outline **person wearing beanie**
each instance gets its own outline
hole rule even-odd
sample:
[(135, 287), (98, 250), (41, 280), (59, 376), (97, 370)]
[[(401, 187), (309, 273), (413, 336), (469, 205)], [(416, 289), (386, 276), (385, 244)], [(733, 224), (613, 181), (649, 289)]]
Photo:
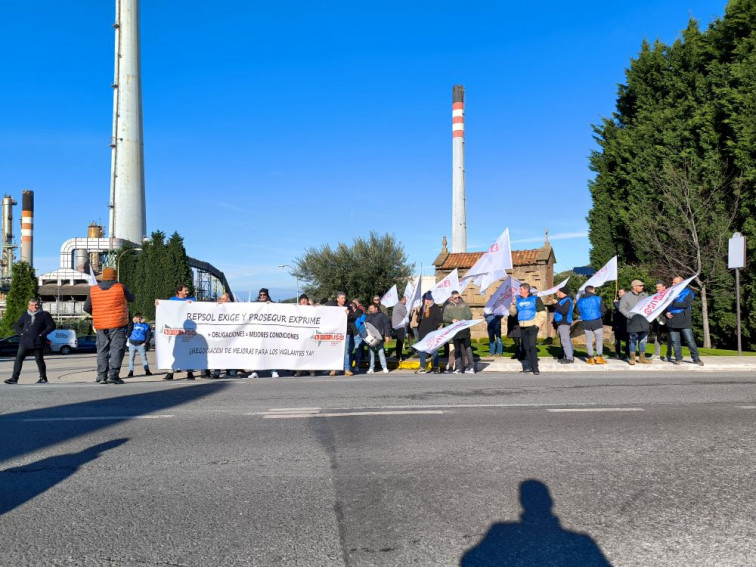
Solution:
[(27, 310), (19, 318), (14, 326), (15, 333), (20, 336), (18, 349), (11, 377), (5, 380), (5, 384), (17, 384), (24, 361), (28, 353), (33, 353), (39, 370), (39, 378), (37, 383), (47, 383), (46, 366), (44, 359), (44, 353), (47, 335), (54, 330), (56, 326), (50, 314), (42, 309), (40, 300), (33, 298), (28, 301)]
[[(475, 364), (472, 351), (471, 342), (471, 333), (469, 328), (465, 328), (454, 335), (452, 342), (454, 346), (455, 358), (455, 365), (454, 374), (468, 373), (469, 374), (475, 374)], [(445, 325), (450, 325), (459, 321), (473, 319), (470, 307), (466, 304), (457, 290), (451, 292), (450, 303), (443, 309), (443, 321)], [(466, 370), (463, 361), (463, 353), (464, 351), (467, 363)]]
[(89, 293), (83, 307), (84, 311), (92, 315), (94, 327), (96, 331), (97, 363), (97, 383), (124, 384), (119, 375), (126, 348), (128, 332), (129, 316), (128, 303), (135, 300), (135, 296), (122, 284), (117, 281), (117, 273), (115, 269), (108, 267), (103, 270), (101, 282), (89, 288)]

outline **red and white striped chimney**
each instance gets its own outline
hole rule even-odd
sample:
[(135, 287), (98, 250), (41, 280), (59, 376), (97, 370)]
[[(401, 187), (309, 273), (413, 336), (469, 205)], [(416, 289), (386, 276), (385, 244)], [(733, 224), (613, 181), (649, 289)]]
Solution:
[(452, 187), (453, 191), (452, 246), (452, 252), (466, 252), (466, 217), (464, 163), (464, 85), (454, 85), (453, 90), (452, 114), (453, 158), (453, 168)]
[(30, 190), (23, 190), (22, 195), (21, 232), (21, 261), (27, 262), (31, 266), (33, 266), (33, 224), (34, 202), (34, 193)]

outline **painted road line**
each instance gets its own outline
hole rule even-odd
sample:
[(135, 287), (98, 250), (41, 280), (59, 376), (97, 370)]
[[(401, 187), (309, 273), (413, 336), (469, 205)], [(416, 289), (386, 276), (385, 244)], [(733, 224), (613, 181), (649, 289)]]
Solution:
[(264, 419), (292, 419), (315, 418), (338, 417), (364, 417), (369, 416), (422, 415), (443, 415), (445, 412), (438, 410), (429, 410), (427, 411), (374, 411), (352, 412), (332, 412), (328, 413), (296, 414), (289, 413), (267, 414), (262, 415)]
[(752, 406), (735, 406), (736, 408), (743, 409), (756, 409), (756, 406), (750, 405)]
[(317, 407), (302, 407), (300, 408), (272, 408), (266, 411), (272, 413), (284, 413), (289, 412), (294, 413), (317, 412), (323, 408)]
[(642, 408), (553, 408), (545, 410), (548, 412), (558, 413), (575, 412), (641, 412), (646, 411)]
[(66, 421), (97, 421), (120, 420), (143, 419), (160, 419), (173, 418), (175, 415), (133, 415), (131, 416), (102, 416), (62, 417), (40, 418), (23, 418), (19, 421), (28, 422), (43, 422)]

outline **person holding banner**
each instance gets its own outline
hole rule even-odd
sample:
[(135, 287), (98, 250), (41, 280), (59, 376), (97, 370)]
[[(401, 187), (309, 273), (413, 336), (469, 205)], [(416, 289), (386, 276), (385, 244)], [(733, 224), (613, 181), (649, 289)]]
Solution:
[[(675, 357), (674, 364), (678, 365), (682, 363), (681, 333), (684, 338), (689, 349), (694, 363), (700, 366), (704, 365), (700, 358), (693, 334), (692, 329), (692, 321), (691, 316), (694, 293), (689, 287), (685, 287), (670, 305), (667, 309), (666, 317), (668, 320), (668, 326), (670, 338), (674, 349)], [(683, 277), (677, 276), (672, 281), (673, 285), (677, 285), (683, 282)]]
[(629, 365), (636, 365), (636, 349), (639, 354), (638, 362), (645, 364), (649, 364), (652, 362), (646, 358), (646, 343), (650, 326), (648, 320), (642, 315), (637, 313), (633, 313), (632, 310), (640, 301), (648, 297), (647, 293), (643, 291), (644, 285), (642, 281), (636, 279), (631, 282), (631, 291), (624, 294), (621, 299), (619, 305), (619, 309), (623, 316), (627, 317), (627, 329), (629, 337)]
[[(595, 294), (595, 288), (592, 286), (585, 286), (583, 295), (577, 302), (577, 310), (582, 321), (586, 340), (586, 347), (588, 355), (587, 364), (607, 364), (603, 357), (603, 317), (605, 313), (605, 308), (601, 297)], [(594, 337), (595, 339), (595, 359), (594, 356)]]
[[(472, 351), (471, 342), (471, 333), (469, 327), (458, 332), (452, 340), (454, 348), (455, 358), (455, 367), (454, 374), (468, 373), (469, 374), (475, 374), (475, 364)], [(443, 321), (446, 325), (458, 322), (464, 320), (472, 320), (473, 318), (471, 309), (462, 299), (458, 291), (454, 289), (449, 299), (450, 303), (445, 308), (443, 312)], [(465, 369), (463, 358), (463, 348), (466, 355), (467, 362), (469, 366)]]
[[(517, 316), (519, 327), (529, 369), (535, 376), (540, 374), (538, 363), (537, 340), (538, 331), (546, 319), (546, 311), (541, 299), (531, 293), (531, 286), (526, 283), (520, 283), (519, 294), (510, 306), (510, 313)], [(524, 367), (523, 372), (529, 371)]]
[[(418, 333), (421, 341), (430, 333), (439, 329), (444, 325), (442, 309), (434, 301), (431, 292), (426, 292), (423, 297), (423, 306), (420, 312), (418, 327)], [(419, 351), (420, 365), (419, 370), (415, 373), (427, 373), (426, 365), (427, 353), (423, 351)], [(439, 373), (439, 354), (437, 349), (432, 353), (432, 373)]]
[(566, 287), (563, 287), (556, 291), (557, 301), (555, 308), (553, 322), (558, 334), (563, 351), (563, 356), (558, 362), (562, 364), (570, 364), (574, 363), (574, 351), (572, 341), (570, 336), (571, 324), (573, 320), (573, 302)]
[(391, 318), (391, 322), (396, 338), (395, 356), (398, 362), (401, 362), (403, 358), (403, 351), (404, 341), (406, 337), (406, 327), (405, 320), (407, 313), (406, 305), (407, 299), (404, 295), (393, 307)]
[[(190, 291), (188, 286), (184, 284), (179, 284), (176, 288), (176, 292), (174, 296), (169, 299), (173, 301), (182, 301), (191, 302), (195, 300), (194, 297), (189, 295)], [(186, 380), (196, 380), (192, 370), (187, 370)], [(174, 373), (171, 371), (164, 376), (162, 380), (174, 380)], [(157, 305), (159, 300), (155, 299), (155, 304)]]

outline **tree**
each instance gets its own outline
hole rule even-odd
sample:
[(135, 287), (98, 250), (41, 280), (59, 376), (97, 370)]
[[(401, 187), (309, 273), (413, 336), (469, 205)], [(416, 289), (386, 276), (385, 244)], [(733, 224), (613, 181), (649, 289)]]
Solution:
[(367, 303), (375, 294), (383, 294), (395, 284), (401, 286), (407, 282), (414, 268), (414, 264), (408, 264), (404, 248), (389, 234), (379, 235), (373, 231), (367, 239), (357, 237), (351, 246), (339, 242), (335, 249), (328, 245), (323, 245), (320, 249), (310, 248), (299, 258), (295, 260), (295, 275), (303, 281), (306, 293), (312, 297), (331, 297), (341, 290), (350, 298), (357, 298)]
[(17, 320), (27, 309), (27, 305), (29, 300), (37, 297), (38, 285), (35, 270), (26, 262), (20, 261), (13, 264), (12, 268), (10, 289), (6, 297), (6, 308), (4, 316), (0, 324), (0, 336), (5, 337), (9, 336), (15, 333), (13, 327)]

